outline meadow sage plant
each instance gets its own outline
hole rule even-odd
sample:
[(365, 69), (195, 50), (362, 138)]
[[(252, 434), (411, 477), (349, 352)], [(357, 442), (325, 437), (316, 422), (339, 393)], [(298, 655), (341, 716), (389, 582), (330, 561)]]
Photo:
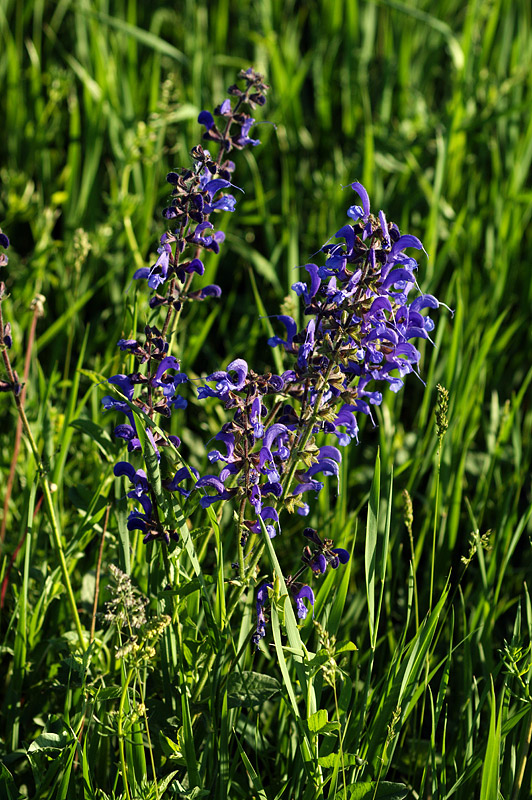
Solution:
[[(291, 286), (303, 305), (305, 322), (299, 329), (294, 319), (286, 314), (276, 315), (279, 333), (268, 340), (270, 346), (283, 348), (288, 367), (281, 375), (257, 371), (240, 356), (205, 377), (197, 392), (198, 400), (217, 399), (228, 414), (215, 438), (216, 446), (207, 453), (211, 471), (202, 475), (184, 464), (171, 476), (161, 479), (158, 469), (161, 448), (181, 445), (178, 437), (161, 435), (150, 422), (186, 408), (185, 390), (188, 379), (178, 358), (169, 353), (168, 332), (177, 322), (185, 303), (221, 297), (220, 286), (194, 284), (204, 273), (201, 251), (219, 252), (225, 234), (215, 229), (215, 212), (235, 211), (234, 162), (224, 159), (231, 150), (260, 144), (249, 135), (255, 119), (245, 110), (264, 105), (267, 88), (262, 77), (250, 69), (239, 74), (244, 86), (230, 86), (229, 96), (213, 112), (202, 111), (197, 121), (205, 126), (204, 140), (218, 147), (217, 157), (198, 144), (192, 151), (193, 167), (170, 172), (171, 202), (162, 214), (171, 226), (162, 236), (154, 266), (139, 269), (133, 277), (146, 280), (151, 291), (150, 308), (161, 308), (164, 317), (160, 327), (146, 326), (143, 337), (118, 341), (118, 347), (136, 358), (138, 370), (108, 379), (121, 393), (103, 398), (105, 408), (122, 411), (128, 420), (115, 428), (115, 435), (125, 440), (130, 451), (143, 451), (146, 470), (119, 461), (114, 474), (127, 476), (131, 485), (128, 495), (137, 504), (128, 517), (128, 529), (143, 531), (144, 541), (177, 539), (172, 492), (187, 498), (198, 492), (201, 508), (231, 501), (236, 508), (240, 581), (252, 579), (245, 560), (253, 546), (249, 538), (263, 531), (272, 539), (281, 533), (282, 513), (309, 514), (310, 504), (324, 488), (325, 477), (335, 479), (338, 491), (342, 448), (358, 442), (358, 416), (381, 404), (383, 386), (400, 392), (406, 375), (418, 371), (420, 353), (411, 340), (428, 339), (435, 324), (425, 312), (440, 306), (434, 296), (420, 292), (416, 278), (418, 264), (411, 252), (424, 250), (420, 239), (404, 233), (380, 211), (373, 215), (367, 190), (358, 181), (350, 184), (354, 202), (346, 209), (349, 220), (320, 249), (318, 262), (303, 265), (303, 277)], [(299, 567), (285, 579), (301, 621), (315, 602), (312, 588), (299, 580), (306, 572), (317, 577), (348, 562), (349, 552), (307, 526)], [(265, 610), (273, 584), (266, 582), (257, 591), (255, 644), (267, 633)], [(139, 410), (144, 415), (145, 435), (139, 436)]]

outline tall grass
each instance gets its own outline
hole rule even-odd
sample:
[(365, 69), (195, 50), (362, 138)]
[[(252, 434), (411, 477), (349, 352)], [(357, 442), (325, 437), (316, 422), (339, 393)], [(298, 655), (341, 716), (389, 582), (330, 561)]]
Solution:
[[(398, 798), (516, 798), (530, 795), (532, 605), (529, 594), (531, 516), (530, 281), (532, 120), (532, 22), (529, 2), (420, 2), (343, 0), (231, 2), (4, 2), (0, 4), (2, 109), (0, 221), (11, 242), (4, 315), (12, 321), (15, 367), (22, 376), (37, 292), (47, 298), (28, 363), (26, 410), (50, 484), (58, 530), (54, 535), (37, 466), (24, 437), (6, 513), (0, 576), (2, 584), (2, 793), (9, 798), (117, 797)], [(248, 643), (254, 626), (254, 596), (249, 590), (234, 607), (227, 592), (235, 549), (231, 517), (182, 529), (186, 548), (169, 593), (160, 551), (127, 537), (125, 500), (111, 469), (121, 451), (100, 408), (101, 381), (120, 369), (115, 342), (144, 322), (145, 294), (130, 283), (135, 268), (154, 262), (167, 169), (188, 164), (188, 151), (198, 140), (197, 112), (218, 102), (237, 70), (253, 64), (272, 85), (259, 147), (241, 157), (238, 168), (244, 195), (237, 214), (222, 223), (227, 235), (225, 255), (206, 260), (206, 279), (223, 285), (223, 303), (205, 305), (176, 333), (175, 350), (186, 355), (188, 372), (201, 377), (237, 356), (275, 368), (273, 352), (265, 344), (269, 314), (276, 313), (302, 265), (342, 223), (348, 182), (363, 181), (376, 207), (423, 240), (430, 257), (420, 270), (420, 285), (455, 309), (454, 319), (441, 313), (433, 341), (423, 352), (422, 382), (411, 380), (407, 395), (386, 395), (375, 429), (365, 424), (360, 445), (344, 457), (339, 499), (322, 495), (308, 522), (354, 554), (343, 573), (330, 573), (319, 585), (313, 621), (296, 626), (289, 604), (273, 604), (270, 646), (256, 655)], [(160, 622), (152, 658), (145, 638), (134, 661), (116, 656), (122, 631), (94, 614), (110, 598), (110, 564), (118, 565), (149, 599), (149, 619)], [(221, 419), (193, 402), (179, 433), (195, 466), (203, 466), (203, 443), (218, 430)], [(17, 422), (10, 396), (4, 394), (0, 446), (5, 501)], [(270, 576), (297, 547), (298, 527), (289, 521), (270, 556)], [(440, 443), (433, 420), (438, 382), (449, 390), (449, 429)], [(83, 633), (81, 646), (66, 588), (70, 582)], [(402, 492), (411, 497), (413, 521), (405, 525)]]

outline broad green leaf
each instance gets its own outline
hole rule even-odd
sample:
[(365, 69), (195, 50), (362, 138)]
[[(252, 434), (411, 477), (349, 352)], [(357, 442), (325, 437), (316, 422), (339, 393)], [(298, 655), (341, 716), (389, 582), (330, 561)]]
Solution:
[(321, 731), (328, 723), (328, 714), (325, 709), (321, 709), (316, 712), (308, 717), (307, 722), (310, 731), (314, 733)]
[(281, 687), (279, 682), (275, 677), (251, 671), (245, 671), (241, 673), (230, 673), (227, 686), (229, 708), (240, 707), (252, 707), (261, 704), (275, 695), (279, 694)]

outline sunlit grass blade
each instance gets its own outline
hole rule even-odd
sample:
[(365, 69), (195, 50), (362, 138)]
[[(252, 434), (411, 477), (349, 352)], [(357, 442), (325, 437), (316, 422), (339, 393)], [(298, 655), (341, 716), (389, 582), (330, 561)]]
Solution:
[(380, 499), (380, 455), (377, 454), (367, 513), (365, 548), (365, 567), (366, 589), (368, 608), (368, 621), (371, 646), (375, 647), (377, 635), (377, 628), (375, 614), (375, 600), (377, 561), (379, 503)]
[(497, 705), (494, 687), (492, 682), (491, 691), (491, 709), (489, 729), (484, 762), (482, 770), (482, 778), (480, 790), (480, 800), (498, 800), (499, 794), (499, 768), (501, 737), (502, 711), (502, 705), (497, 715)]

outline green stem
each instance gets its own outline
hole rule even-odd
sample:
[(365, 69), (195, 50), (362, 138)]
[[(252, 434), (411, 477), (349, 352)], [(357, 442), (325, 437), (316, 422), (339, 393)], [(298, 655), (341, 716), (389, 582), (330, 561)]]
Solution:
[(118, 734), (120, 758), (121, 767), (125, 793), (128, 800), (131, 800), (131, 796), (127, 776), (127, 766), (125, 756), (125, 737), (123, 728), (124, 708), (127, 697), (127, 690), (133, 674), (133, 669), (130, 669), (128, 673), (124, 684), (122, 688), (122, 694), (120, 700), (118, 716)]
[(325, 374), (322, 378), (322, 385), (317, 394), (313, 409), (308, 420), (304, 423), (304, 427), (299, 441), (292, 451), (288, 461), (287, 468), (286, 477), (282, 484), (283, 491), (282, 498), (285, 499), (289, 492), (297, 467), (301, 453), (303, 453), (311, 435), (315, 423), (318, 417), (322, 399), (325, 392), (328, 387), (328, 382), (331, 374), (336, 365), (336, 360), (342, 339), (341, 328), (338, 333), (331, 357)]
[(439, 510), (440, 494), (440, 482), (441, 460), (441, 439), (438, 450), (438, 458), (436, 482), (435, 509), (433, 530), (432, 545), (431, 568), (429, 602), (429, 615), (432, 610), (432, 606), (434, 583), (434, 575), (436, 551), (436, 536)]

